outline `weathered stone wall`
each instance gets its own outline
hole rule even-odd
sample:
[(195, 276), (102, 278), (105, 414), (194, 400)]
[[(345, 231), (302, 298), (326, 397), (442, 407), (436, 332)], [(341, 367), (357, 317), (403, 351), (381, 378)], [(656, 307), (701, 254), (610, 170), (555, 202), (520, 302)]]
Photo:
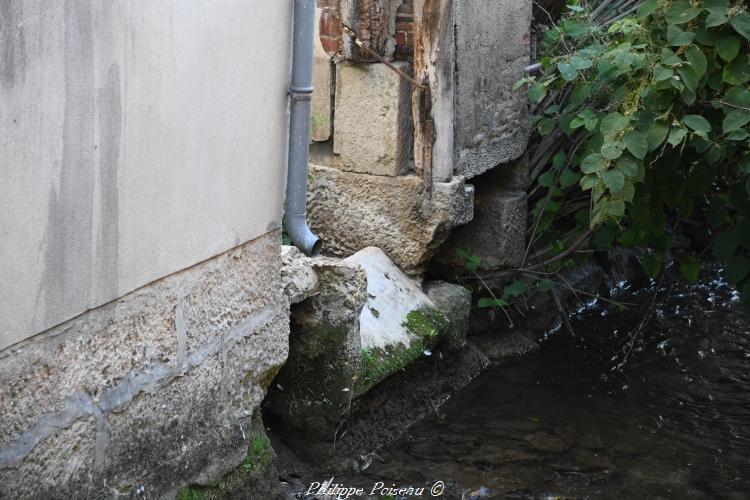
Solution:
[(292, 1), (234, 0), (203, 2), (196, 0), (79, 0), (69, 1), (1, 0), (0, 9), (0, 277), (0, 350), (162, 277), (212, 257), (280, 226), (285, 170)]
[(454, 8), (455, 22), (455, 161), (454, 172), (468, 179), (517, 158), (525, 151), (530, 130), (526, 117), (526, 99), (522, 91), (512, 91), (513, 84), (524, 76), (524, 69), (529, 63), (531, 11), (532, 2), (525, 0), (455, 0)]
[(280, 282), (280, 232), (276, 230), (212, 259), (148, 285), (0, 353), (0, 489), (0, 498), (110, 498), (122, 495), (169, 499), (187, 484), (210, 484), (243, 463), (256, 423), (251, 421), (272, 379), (288, 356), (289, 307)]

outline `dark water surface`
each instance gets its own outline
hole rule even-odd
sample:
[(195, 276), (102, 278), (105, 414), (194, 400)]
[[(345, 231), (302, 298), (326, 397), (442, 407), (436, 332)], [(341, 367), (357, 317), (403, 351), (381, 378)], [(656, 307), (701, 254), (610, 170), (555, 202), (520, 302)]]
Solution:
[(617, 300), (643, 304), (624, 311), (602, 301), (572, 320), (575, 337), (564, 329), (549, 335), (538, 356), (493, 368), (378, 455), (361, 475), (347, 478), (337, 477), (336, 482), (367, 486), (381, 480), (385, 485), (430, 487), (438, 479), (446, 483), (445, 498), (750, 498), (750, 322), (742, 315), (736, 292), (720, 280), (707, 277), (697, 284), (664, 286), (652, 308), (653, 318), (630, 345), (629, 339), (651, 304), (652, 290), (622, 294)]

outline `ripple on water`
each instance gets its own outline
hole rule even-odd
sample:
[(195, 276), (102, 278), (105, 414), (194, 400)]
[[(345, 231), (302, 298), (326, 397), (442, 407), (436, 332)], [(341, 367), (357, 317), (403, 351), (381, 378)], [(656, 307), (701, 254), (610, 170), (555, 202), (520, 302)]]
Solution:
[[(546, 339), (539, 357), (491, 369), (441, 408), (440, 415), (423, 420), (387, 449), (382, 450), (363, 475), (345, 480), (366, 485), (376, 480), (418, 486), (441, 480), (446, 481), (448, 498), (532, 498), (568, 496), (598, 498), (662, 497), (671, 498), (693, 497), (746, 498), (750, 495), (750, 324), (740, 311), (737, 292), (715, 273), (693, 285), (671, 284), (661, 289), (653, 318), (633, 342), (630, 337), (647, 309), (643, 306), (624, 311), (600, 301), (573, 319), (574, 338), (561, 329)], [(622, 301), (648, 303), (650, 295), (624, 287)]]

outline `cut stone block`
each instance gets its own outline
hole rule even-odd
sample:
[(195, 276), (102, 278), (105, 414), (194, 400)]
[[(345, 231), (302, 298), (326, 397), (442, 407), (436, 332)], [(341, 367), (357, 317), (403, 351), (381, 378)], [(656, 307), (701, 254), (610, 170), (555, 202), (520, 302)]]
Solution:
[(440, 344), (454, 350), (462, 348), (465, 344), (468, 333), (472, 300), (471, 293), (464, 287), (456, 284), (440, 281), (425, 283), (424, 290), (428, 297), (445, 316), (447, 320), (447, 327)]
[(289, 333), (288, 304), (280, 283), (279, 230), (274, 231), (178, 273), (172, 274), (0, 352), (0, 482), (0, 498), (76, 498), (87, 491), (89, 498), (134, 497), (173, 498), (186, 484), (209, 484), (243, 464), (251, 437), (246, 431), (252, 426), (268, 386), (287, 358)]
[(361, 381), (362, 363), (359, 316), (367, 298), (367, 280), (365, 271), (359, 265), (332, 258), (318, 257), (310, 260), (318, 281), (318, 293), (302, 302), (292, 306), (288, 361), (281, 370), (267, 399), (268, 410), (277, 422), (278, 427), (294, 446), (297, 453), (311, 457), (326, 457), (333, 453), (332, 446), (339, 424), (351, 407)]
[(513, 84), (524, 76), (524, 68), (529, 63), (530, 47), (531, 2), (524, 0), (463, 0), (455, 3), (456, 62), (455, 115), (455, 173), (470, 178), (520, 156), (526, 148), (530, 130), (526, 116), (526, 98), (522, 91), (512, 91)]
[(456, 229), (434, 260), (445, 264), (456, 265), (463, 265), (456, 253), (458, 249), (466, 249), (472, 254), (479, 256), (481, 260), (480, 269), (489, 270), (520, 265), (525, 249), (525, 235), (527, 227), (527, 202), (525, 193), (511, 192), (500, 189), (490, 189), (488, 193), (477, 189), (474, 218), (471, 223)]
[[(413, 140), (413, 128), (411, 118), (411, 90), (408, 82), (382, 63), (368, 64), (341, 63), (336, 67), (336, 83), (334, 141), (335, 166), (341, 170), (387, 176), (398, 176), (407, 173), (410, 166)], [(404, 72), (410, 72), (408, 63), (394, 63)]]
[(360, 264), (367, 274), (367, 301), (360, 315), (360, 333), (364, 371), (360, 393), (365, 392), (394, 372), (429, 354), (429, 350), (443, 334), (447, 325), (446, 319), (417, 283), (403, 273), (380, 248), (368, 247), (347, 258), (344, 262)]
[(455, 177), (450, 183), (437, 183), (425, 186), (423, 179), (416, 176), (387, 177), (346, 172), (333, 168), (310, 165), (311, 181), (308, 192), (308, 213), (311, 226), (323, 240), (323, 251), (336, 256), (346, 257), (368, 246), (376, 246), (383, 249), (396, 265), (410, 275), (416, 275), (423, 271), (427, 262), (436, 252), (448, 236), (452, 228), (471, 220), (473, 208), (473, 187), (466, 185), (461, 177)]

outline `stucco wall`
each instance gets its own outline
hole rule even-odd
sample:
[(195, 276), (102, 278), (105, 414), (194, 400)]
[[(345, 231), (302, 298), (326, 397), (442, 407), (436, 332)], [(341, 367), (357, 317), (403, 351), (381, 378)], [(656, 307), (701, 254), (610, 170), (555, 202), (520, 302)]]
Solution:
[(0, 3), (0, 284), (0, 350), (173, 272), (182, 270), (280, 226), (286, 147), (286, 91), (288, 83), (291, 1), (225, 0), (214, 2), (191, 0), (75, 0), (61, 1), (5, 0)]

